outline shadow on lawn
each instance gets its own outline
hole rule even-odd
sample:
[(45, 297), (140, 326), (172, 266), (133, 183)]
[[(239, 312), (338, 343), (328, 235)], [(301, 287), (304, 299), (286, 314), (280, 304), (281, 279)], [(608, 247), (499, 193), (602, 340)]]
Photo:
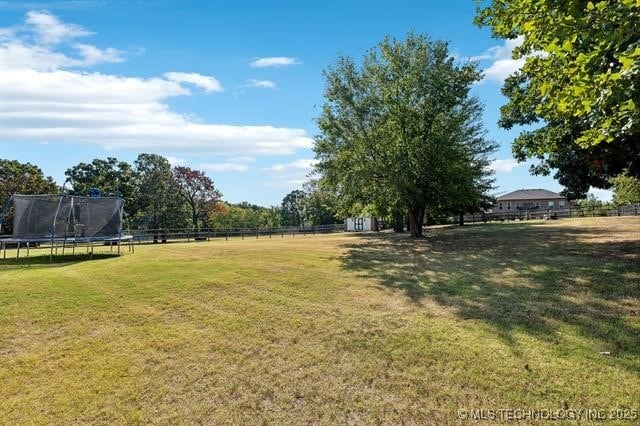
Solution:
[(14, 257), (3, 259), (0, 258), (0, 271), (25, 268), (34, 268), (57, 267), (83, 262), (101, 260), (119, 257), (119, 254), (109, 253), (95, 253), (91, 256), (83, 253), (84, 254), (64, 255), (55, 255), (50, 259), (49, 254), (43, 255), (41, 254), (21, 257), (17, 259)]
[(364, 241), (347, 244), (347, 251), (342, 259), (344, 268), (357, 271), (368, 277), (374, 277), (383, 287), (401, 290), (415, 303), (427, 298), (448, 309), (460, 318), (482, 321), (494, 327), (498, 335), (508, 343), (515, 352), (519, 352), (512, 338), (512, 332), (521, 331), (550, 342), (559, 342), (561, 337), (556, 331), (563, 325), (575, 327), (582, 336), (596, 340), (602, 350), (617, 354), (640, 355), (640, 332), (624, 319), (640, 315), (630, 301), (640, 298), (640, 288), (638, 284), (640, 243), (638, 239), (602, 242), (592, 236), (607, 236), (606, 229), (533, 226), (524, 223), (503, 226), (490, 225), (430, 231), (423, 240), (413, 240), (404, 235), (381, 234), (364, 236)]

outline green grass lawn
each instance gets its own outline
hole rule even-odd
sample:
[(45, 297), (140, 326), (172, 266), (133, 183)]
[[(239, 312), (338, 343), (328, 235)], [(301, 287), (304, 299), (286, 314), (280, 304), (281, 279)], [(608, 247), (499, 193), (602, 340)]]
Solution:
[(430, 229), (422, 241), (391, 234), (357, 235), (349, 234), (138, 246), (134, 255), (57, 258), (53, 264), (33, 250), (29, 259), (0, 261), (0, 422), (5, 423), (279, 423), (455, 423), (457, 409), (561, 408), (640, 409), (640, 216), (486, 225)]

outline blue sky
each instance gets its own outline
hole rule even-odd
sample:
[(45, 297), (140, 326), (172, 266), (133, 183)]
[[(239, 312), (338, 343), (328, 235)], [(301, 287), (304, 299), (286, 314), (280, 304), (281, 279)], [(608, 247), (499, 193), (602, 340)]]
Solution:
[[(0, 2), (0, 157), (35, 163), (61, 183), (66, 169), (82, 161), (109, 156), (132, 162), (140, 151), (166, 155), (172, 162), (206, 170), (230, 202), (248, 201), (264, 205), (278, 204), (286, 193), (301, 186), (314, 158), (310, 146), (317, 129), (314, 120), (324, 99), (322, 71), (342, 53), (357, 58), (387, 35), (402, 37), (412, 29), (434, 38), (448, 40), (454, 56), (479, 60), (486, 78), (472, 89), (485, 104), (485, 122), (489, 137), (500, 144), (494, 165), (499, 193), (522, 188), (562, 189), (553, 178), (529, 176), (527, 165), (516, 165), (511, 154), (511, 142), (516, 133), (498, 129), (499, 106), (505, 102), (499, 91), (504, 77), (520, 65), (509, 56), (516, 42), (492, 39), (489, 30), (472, 25), (476, 3), (470, 0), (434, 1), (336, 1), (274, 1), (174, 1), (104, 2), (98, 1)], [(609, 198), (608, 192), (597, 192), (601, 198)]]

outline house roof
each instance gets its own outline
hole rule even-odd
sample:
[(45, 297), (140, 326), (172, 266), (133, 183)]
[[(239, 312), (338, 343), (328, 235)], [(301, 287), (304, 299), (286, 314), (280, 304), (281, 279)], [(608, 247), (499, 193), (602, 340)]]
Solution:
[(525, 200), (548, 199), (564, 199), (566, 198), (557, 193), (544, 189), (521, 189), (506, 194), (498, 197), (497, 198), (498, 201), (513, 200)]

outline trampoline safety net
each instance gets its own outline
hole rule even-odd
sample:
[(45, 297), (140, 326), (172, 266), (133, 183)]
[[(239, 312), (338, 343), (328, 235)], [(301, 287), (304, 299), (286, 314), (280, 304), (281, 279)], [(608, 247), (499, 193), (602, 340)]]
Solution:
[(103, 239), (118, 238), (122, 236), (123, 207), (124, 203), (123, 199), (112, 197), (85, 197), (65, 195), (20, 195), (14, 194), (12, 200), (14, 209), (13, 228), (13, 238), (23, 240), (52, 239)]

